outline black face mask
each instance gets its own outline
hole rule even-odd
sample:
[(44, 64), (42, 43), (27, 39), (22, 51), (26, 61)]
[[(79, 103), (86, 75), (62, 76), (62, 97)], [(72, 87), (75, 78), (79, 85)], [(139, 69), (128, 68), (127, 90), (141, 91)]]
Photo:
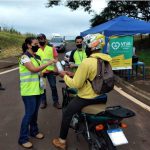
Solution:
[(36, 46), (32, 46), (32, 50), (33, 52), (37, 52), (39, 48), (39, 46), (37, 44)]
[(82, 44), (76, 44), (76, 47), (80, 49), (82, 48)]
[(43, 41), (38, 43), (42, 46), (44, 46), (46, 43), (47, 42)]
[(85, 54), (86, 52), (87, 57), (89, 57), (92, 53), (91, 48), (86, 47)]

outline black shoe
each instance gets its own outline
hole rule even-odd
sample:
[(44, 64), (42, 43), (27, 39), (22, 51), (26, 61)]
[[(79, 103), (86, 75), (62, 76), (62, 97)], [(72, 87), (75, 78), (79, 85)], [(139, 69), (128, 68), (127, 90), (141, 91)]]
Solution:
[(0, 90), (4, 90), (6, 89), (0, 86)]
[(58, 103), (60, 102), (55, 102), (53, 105), (55, 108), (60, 109), (63, 107)]
[(41, 104), (40, 108), (43, 109), (45, 109), (47, 107), (47, 103), (41, 103)]

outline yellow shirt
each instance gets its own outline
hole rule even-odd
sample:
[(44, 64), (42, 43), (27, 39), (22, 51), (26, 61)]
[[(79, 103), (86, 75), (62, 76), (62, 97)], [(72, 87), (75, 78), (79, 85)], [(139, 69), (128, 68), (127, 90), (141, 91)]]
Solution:
[[(75, 73), (74, 77), (72, 78), (66, 75), (64, 76), (64, 80), (67, 85), (68, 86), (72, 88), (76, 88), (78, 91), (78, 96), (82, 98), (88, 99), (95, 98), (97, 96), (98, 96), (94, 91), (91, 84), (87, 79), (88, 79), (92, 81), (95, 77), (97, 73), (97, 59), (89, 57), (89, 58), (84, 59), (80, 65)], [(109, 55), (101, 53), (96, 53), (91, 55), (93, 57), (97, 57), (110, 62), (112, 59)]]

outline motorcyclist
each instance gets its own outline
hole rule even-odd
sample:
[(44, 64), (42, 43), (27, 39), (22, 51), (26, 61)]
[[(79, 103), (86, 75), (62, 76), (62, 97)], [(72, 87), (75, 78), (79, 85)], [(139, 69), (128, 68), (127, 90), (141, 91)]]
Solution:
[(72, 88), (77, 88), (78, 92), (77, 97), (74, 98), (68, 105), (66, 109), (63, 113), (63, 117), (62, 119), (60, 133), (59, 138), (55, 138), (52, 142), (55, 147), (62, 149), (66, 149), (67, 144), (66, 143), (66, 139), (68, 132), (70, 123), (73, 115), (78, 112), (84, 107), (91, 104), (95, 104), (102, 103), (106, 102), (106, 99), (102, 98), (101, 100), (96, 99), (99, 95), (96, 94), (93, 89), (90, 82), (89, 83), (88, 78), (91, 82), (95, 77), (97, 72), (97, 57), (102, 59), (103, 60), (107, 61), (111, 61), (111, 57), (109, 55), (100, 53), (100, 50), (102, 50), (105, 44), (105, 39), (104, 35), (100, 34), (95, 34), (91, 35), (87, 35), (84, 39), (85, 44), (86, 42), (87, 48), (86, 46), (86, 51), (88, 58), (84, 59), (80, 65), (79, 66), (73, 77), (74, 78), (68, 77), (72, 75), (72, 73), (63, 71), (59, 73), (61, 74), (60, 75), (64, 80), (67, 85), (68, 86)]

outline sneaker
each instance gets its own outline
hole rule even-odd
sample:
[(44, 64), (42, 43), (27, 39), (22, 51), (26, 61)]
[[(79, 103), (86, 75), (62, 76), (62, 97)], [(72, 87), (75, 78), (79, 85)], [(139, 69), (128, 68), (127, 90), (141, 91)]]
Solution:
[(0, 86), (0, 90), (5, 90), (5, 88), (1, 87)]
[(67, 147), (66, 143), (61, 143), (59, 139), (60, 138), (55, 138), (57, 139), (53, 139), (52, 144), (57, 148), (61, 148), (59, 149), (66, 150), (67, 148)]
[(44, 138), (44, 134), (40, 133), (39, 133), (34, 137), (37, 139), (43, 139)]
[(60, 102), (55, 102), (53, 105), (55, 108), (60, 109), (63, 107), (58, 103)]
[(47, 107), (47, 103), (41, 103), (41, 104), (40, 108), (43, 109), (45, 109)]
[(33, 147), (33, 144), (32, 143), (28, 141), (28, 142), (21, 144), (20, 145), (24, 148), (25, 148), (29, 149)]

